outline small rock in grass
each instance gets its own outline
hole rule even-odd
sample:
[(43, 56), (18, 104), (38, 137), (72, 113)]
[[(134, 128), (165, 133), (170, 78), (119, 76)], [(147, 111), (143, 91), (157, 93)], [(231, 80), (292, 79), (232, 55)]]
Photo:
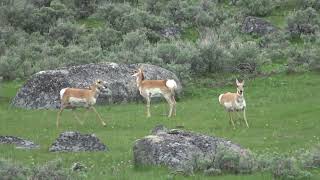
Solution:
[(78, 132), (68, 131), (69, 132), (64, 132), (60, 134), (60, 135), (52, 145), (49, 149), (50, 152), (60, 152), (58, 151), (65, 152), (71, 152), (92, 151), (106, 151), (108, 150), (106, 146), (102, 143), (100, 141), (94, 134), (82, 134)]

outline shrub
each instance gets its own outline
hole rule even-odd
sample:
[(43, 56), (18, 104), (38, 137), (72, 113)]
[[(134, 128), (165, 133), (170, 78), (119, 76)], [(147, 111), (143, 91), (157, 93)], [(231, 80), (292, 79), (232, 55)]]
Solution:
[(184, 11), (184, 7), (185, 9), (188, 5), (187, 2), (183, 1), (175, 0), (173, 0), (168, 2), (163, 12), (162, 11), (162, 15), (169, 19), (171, 21), (177, 24), (181, 25), (181, 23), (185, 21), (187, 16), (186, 15)]
[(94, 47), (90, 48), (73, 45), (69, 45), (65, 50), (65, 54), (61, 54), (58, 58), (61, 62), (61, 65), (59, 66), (69, 66), (85, 64), (92, 63), (96, 63), (102, 61), (103, 57), (101, 48), (97, 47)]
[(308, 168), (319, 168), (320, 166), (320, 145), (317, 145), (309, 151), (306, 151), (301, 154), (300, 153), (299, 159), (302, 163), (303, 167)]
[(8, 179), (8, 180), (12, 179), (21, 180), (26, 178), (28, 170), (22, 166), (18, 164), (15, 164), (6, 160), (1, 159), (0, 162), (0, 175), (1, 179)]
[(100, 43), (102, 49), (105, 50), (110, 50), (111, 47), (114, 46), (118, 45), (122, 39), (121, 34), (122, 33), (111, 28), (107, 28), (105, 29), (99, 29), (95, 31), (96, 37), (97, 35), (98, 40)]
[(274, 7), (273, 1), (269, 0), (238, 0), (236, 4), (241, 7), (244, 8), (244, 13), (248, 15), (259, 16), (265, 16), (270, 15)]
[(308, 47), (302, 50), (300, 50), (296, 48), (289, 48), (287, 53), (288, 59), (288, 72), (303, 72), (309, 70), (320, 70), (320, 54), (317, 47), (313, 47), (311, 44), (310, 47)]
[(85, 18), (89, 16), (95, 12), (96, 8), (96, 0), (74, 0), (74, 4), (76, 13), (79, 18)]
[(33, 0), (29, 1), (30, 3), (39, 8), (41, 7), (45, 7), (43, 6), (48, 7), (49, 7), (52, 0)]
[(81, 35), (84, 31), (84, 29), (70, 22), (61, 22), (56, 26), (51, 28), (48, 34), (48, 38), (52, 40), (53, 41), (57, 41), (64, 46), (68, 46), (71, 43), (77, 43), (78, 40)]
[(319, 30), (320, 20), (318, 13), (312, 8), (308, 8), (304, 10), (299, 10), (292, 13), (287, 17), (287, 29), (291, 37), (296, 38), (296, 37), (300, 37), (301, 34), (312, 34)]
[(316, 9), (316, 10), (320, 10), (320, 1), (318, 0), (298, 0), (300, 1), (296, 1), (298, 2), (298, 6), (303, 8), (304, 9), (305, 9), (310, 7)]
[(309, 172), (301, 170), (297, 161), (294, 157), (283, 157), (279, 156), (281, 157), (276, 158), (273, 164), (272, 171), (273, 177), (276, 179), (308, 179), (312, 176), (311, 175)]
[(252, 41), (242, 42), (241, 42), (236, 41), (231, 43), (231, 48), (230, 46), (229, 53), (231, 54), (229, 62), (235, 72), (239, 72), (243, 73), (244, 72), (248, 73), (252, 73), (256, 71), (261, 59), (259, 58), (260, 50), (256, 43)]
[(217, 152), (214, 158), (213, 167), (215, 169), (219, 169), (223, 171), (234, 173), (243, 173), (241, 174), (249, 173), (253, 172), (255, 169), (255, 162), (254, 157), (249, 150), (248, 152), (247, 150), (246, 154), (241, 154), (240, 156), (239, 152), (234, 151), (230, 149), (228, 149), (223, 145), (219, 145), (217, 151)]
[(108, 3), (98, 7), (95, 14), (94, 13), (93, 17), (101, 18), (105, 20), (113, 27), (117, 26), (116, 25), (116, 22), (119, 21), (118, 19), (125, 15), (126, 15), (130, 14), (131, 10), (131, 9), (130, 5), (123, 3), (125, 4), (116, 4)]
[(164, 7), (164, 3), (160, 1), (156, 0), (145, 0), (144, 3), (144, 8), (149, 12), (152, 14), (154, 14), (159, 15), (162, 10)]
[(147, 38), (145, 32), (144, 32), (140, 30), (136, 30), (138, 31), (131, 32), (123, 36), (123, 42), (121, 43), (121, 47), (127, 50), (132, 51), (137, 51), (142, 48), (144, 48), (144, 47), (147, 42)]
[(223, 72), (226, 64), (225, 57), (226, 59), (226, 53), (224, 49), (221, 45), (217, 40), (212, 40), (214, 41), (204, 42), (200, 42), (199, 45), (201, 61), (195, 62), (192, 65), (192, 69), (196, 72), (200, 72), (204, 73), (209, 72), (209, 73), (218, 72)]

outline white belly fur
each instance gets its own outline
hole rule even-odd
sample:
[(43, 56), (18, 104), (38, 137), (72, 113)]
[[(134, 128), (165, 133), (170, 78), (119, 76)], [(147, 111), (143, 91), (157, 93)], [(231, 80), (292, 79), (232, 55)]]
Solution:
[(241, 103), (237, 102), (237, 101), (233, 103), (234, 102), (226, 102), (223, 104), (226, 109), (232, 111), (238, 110), (242, 110), (246, 107), (246, 103), (244, 99), (243, 100)]
[(149, 89), (146, 91), (148, 95), (150, 95), (152, 97), (158, 97), (162, 95), (162, 90), (161, 92), (160, 88), (152, 88), (154, 89)]
[(87, 107), (88, 105), (87, 101), (85, 100), (87, 99), (80, 98), (70, 97), (69, 100), (70, 105), (73, 106), (79, 107), (79, 106), (83, 107)]

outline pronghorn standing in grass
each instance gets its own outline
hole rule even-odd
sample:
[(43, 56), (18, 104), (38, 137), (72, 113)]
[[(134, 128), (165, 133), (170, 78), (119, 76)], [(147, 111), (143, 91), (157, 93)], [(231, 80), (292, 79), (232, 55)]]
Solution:
[(247, 122), (245, 110), (246, 110), (246, 104), (244, 96), (244, 80), (240, 83), (236, 78), (237, 92), (238, 93), (232, 93), (228, 92), (220, 95), (219, 98), (219, 103), (224, 106), (227, 112), (228, 110), (230, 120), (235, 130), (235, 126), (233, 121), (232, 118), (231, 112), (240, 111), (242, 111), (244, 120), (248, 128), (249, 126)]
[(150, 106), (151, 98), (154, 97), (161, 95), (165, 98), (168, 103), (170, 107), (168, 117), (171, 117), (173, 112), (175, 117), (176, 113), (175, 88), (176, 89), (177, 88), (177, 84), (173, 79), (163, 80), (145, 80), (144, 78), (144, 74), (141, 68), (139, 68), (136, 72), (135, 70), (132, 76), (136, 77), (136, 83), (140, 93), (145, 99), (147, 102), (147, 117), (151, 117), (150, 110)]
[[(79, 107), (83, 107), (88, 109), (92, 109), (97, 115), (101, 122), (104, 127), (106, 124), (102, 119), (101, 117), (94, 107), (96, 100), (101, 92), (101, 90), (105, 89), (106, 82), (100, 80), (96, 80), (89, 88), (90, 89), (70, 88), (65, 88), (60, 91), (61, 108), (60, 109), (57, 116), (56, 126), (59, 127), (59, 121), (61, 114), (62, 113), (64, 109), (70, 109), (74, 110)], [(81, 125), (82, 123), (78, 117), (75, 112), (73, 112), (74, 116), (78, 120)]]

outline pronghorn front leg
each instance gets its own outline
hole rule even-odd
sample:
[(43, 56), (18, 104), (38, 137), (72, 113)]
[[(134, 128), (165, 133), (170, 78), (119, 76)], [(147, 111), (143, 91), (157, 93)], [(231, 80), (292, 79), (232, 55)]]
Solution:
[(151, 99), (148, 95), (146, 98), (147, 103), (146, 108), (147, 106), (147, 117), (151, 117), (150, 108)]
[(230, 120), (233, 126), (233, 129), (237, 129), (235, 127), (234, 121), (233, 123), (231, 112), (229, 111), (228, 111)]
[(93, 106), (89, 107), (95, 112), (100, 120), (101, 124), (104, 126), (106, 126), (106, 124), (102, 119), (100, 115), (97, 111)]
[(64, 107), (62, 104), (60, 110), (58, 113), (56, 121), (56, 127), (59, 128), (59, 122), (62, 111), (63, 113)]
[(83, 123), (77, 115), (74, 108), (73, 110), (72, 108), (72, 112), (78, 122), (82, 125), (83, 125)]
[(249, 126), (247, 122), (246, 115), (246, 109), (244, 107), (243, 112), (243, 114), (245, 122), (248, 128), (249, 128)]

